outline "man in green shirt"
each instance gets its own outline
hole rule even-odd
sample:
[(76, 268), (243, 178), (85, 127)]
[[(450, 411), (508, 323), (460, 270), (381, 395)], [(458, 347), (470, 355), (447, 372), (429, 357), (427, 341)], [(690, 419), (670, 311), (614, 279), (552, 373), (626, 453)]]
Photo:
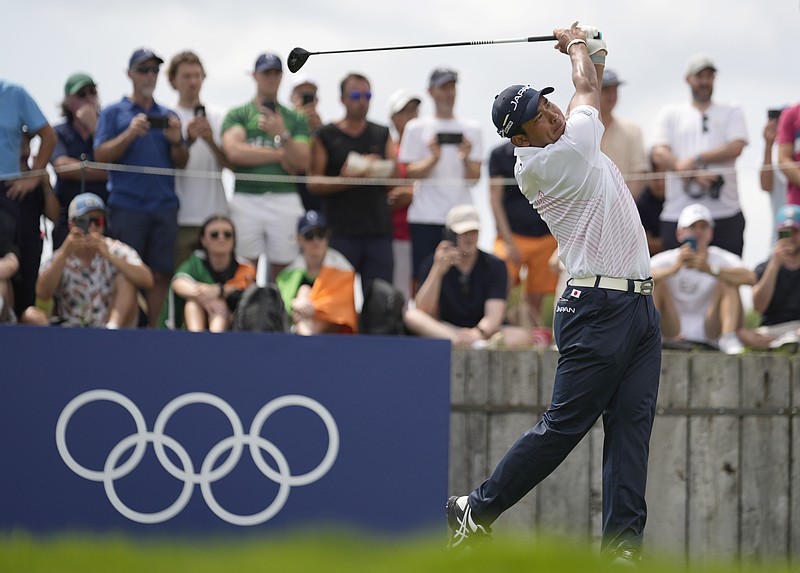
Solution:
[(234, 197), (230, 204), (230, 215), (236, 227), (237, 239), (237, 255), (255, 262), (263, 252), (268, 256), (271, 280), (296, 257), (297, 251), (295, 228), (304, 211), (296, 184), (278, 180), (250, 180), (239, 175), (282, 176), (300, 174), (308, 169), (310, 160), (309, 130), (304, 116), (277, 102), (277, 93), (282, 77), (282, 62), (276, 54), (264, 53), (257, 58), (253, 75), (256, 85), (256, 96), (244, 105), (228, 112), (222, 127), (223, 149), (237, 176)]

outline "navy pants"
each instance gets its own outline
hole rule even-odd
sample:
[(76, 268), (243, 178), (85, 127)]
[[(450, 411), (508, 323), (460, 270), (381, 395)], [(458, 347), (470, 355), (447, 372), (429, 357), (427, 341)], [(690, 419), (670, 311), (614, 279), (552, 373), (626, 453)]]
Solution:
[(485, 525), (490, 524), (557, 468), (602, 414), (605, 434), (603, 450), (603, 527), (602, 550), (609, 553), (623, 546), (640, 546), (646, 519), (645, 493), (650, 436), (654, 417), (661, 363), (661, 339), (658, 314), (651, 297), (630, 292), (568, 286), (556, 305), (555, 336), (561, 354), (556, 372), (551, 405), (539, 423), (521, 436), (499, 463), (492, 476), (468, 496), (474, 518)]

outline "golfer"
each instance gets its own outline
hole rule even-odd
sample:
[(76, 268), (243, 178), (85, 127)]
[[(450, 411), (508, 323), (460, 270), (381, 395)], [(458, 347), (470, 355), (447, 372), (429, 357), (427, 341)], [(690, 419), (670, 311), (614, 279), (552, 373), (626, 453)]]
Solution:
[(555, 306), (554, 334), (560, 353), (551, 405), (540, 421), (515, 443), (500, 462), (492, 475), (468, 496), (449, 498), (446, 509), (451, 532), (450, 547), (473, 545), (489, 535), (491, 524), (554, 470), (587, 433), (602, 413), (605, 432), (603, 459), (603, 518), (602, 553), (613, 560), (638, 562), (646, 514), (645, 492), (650, 438), (659, 381), (661, 354), (660, 318), (653, 304), (648, 246), (636, 207), (619, 169), (599, 150), (603, 129), (599, 109), (599, 94), (606, 52), (605, 43), (596, 29), (574, 27), (554, 30), (558, 50), (570, 57), (575, 92), (565, 114), (544, 96), (554, 88), (535, 89), (524, 85), (512, 85), (496, 97), (491, 115), (500, 135), (511, 139), (517, 156), (516, 177), (521, 189), (557, 238), (560, 258), (572, 278)]

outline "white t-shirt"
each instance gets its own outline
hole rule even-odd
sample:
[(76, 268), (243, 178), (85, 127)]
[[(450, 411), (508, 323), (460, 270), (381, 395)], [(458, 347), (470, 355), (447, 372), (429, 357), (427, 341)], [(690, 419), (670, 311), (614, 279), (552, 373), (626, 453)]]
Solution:
[[(441, 157), (426, 178), (432, 181), (422, 180), (415, 182), (414, 196), (408, 211), (408, 221), (412, 223), (435, 224), (441, 225), (445, 223), (447, 214), (452, 207), (473, 202), (469, 186), (466, 182), (458, 183), (465, 178), (465, 167), (458, 155), (458, 145), (444, 144), (441, 148)], [(429, 145), (438, 133), (460, 133), (472, 144), (469, 160), (478, 162), (482, 161), (483, 153), (480, 125), (471, 120), (457, 118), (443, 119), (434, 117), (414, 118), (406, 125), (400, 147), (398, 158), (399, 163), (411, 163), (425, 159), (431, 155)], [(437, 183), (433, 181), (440, 179), (453, 183)]]
[[(207, 175), (197, 176), (175, 176), (175, 191), (179, 198), (178, 225), (183, 226), (200, 226), (211, 214), (228, 214), (227, 201), (221, 179), (221, 167), (211, 148), (205, 140), (197, 139), (189, 149), (189, 159), (185, 169), (190, 171), (207, 172), (217, 172), (217, 176), (213, 178)], [(224, 114), (221, 110), (206, 105), (206, 116), (212, 129), (215, 143), (221, 147), (221, 130)], [(187, 139), (187, 125), (194, 117), (194, 110), (190, 108), (183, 108), (176, 105), (175, 110), (182, 124), (183, 137)]]
[(600, 151), (600, 142), (604, 129), (597, 109), (583, 104), (573, 109), (567, 119), (565, 132), (556, 143), (542, 147), (517, 147), (516, 179), (522, 191), (548, 226), (558, 242), (559, 256), (571, 277), (580, 278), (598, 275), (618, 278), (643, 279), (650, 277), (650, 261), (645, 233), (634, 201), (621, 173), (610, 159)]
[[(678, 159), (692, 158), (701, 153), (738, 140), (748, 141), (744, 112), (738, 104), (725, 104), (713, 103), (703, 114), (690, 103), (666, 105), (658, 114), (653, 145), (667, 145)], [(660, 219), (676, 223), (683, 208), (694, 203), (699, 203), (707, 207), (715, 219), (732, 217), (741, 211), (736, 174), (734, 170), (735, 160), (707, 165), (706, 170), (720, 172), (724, 180), (718, 199), (712, 199), (695, 186), (690, 186), (688, 193), (685, 184), (687, 180), (672, 173), (666, 173), (665, 199)]]
[[(672, 276), (662, 279), (668, 286), (672, 295), (672, 299), (681, 324), (680, 336), (684, 339), (703, 342), (713, 342), (706, 335), (704, 326), (706, 313), (713, 301), (718, 282), (717, 278), (707, 273), (694, 269), (689, 269), (684, 267)], [(743, 267), (743, 262), (737, 255), (715, 246), (708, 246), (708, 264), (720, 268)], [(672, 249), (654, 255), (651, 261), (652, 268), (668, 268), (675, 264), (679, 254), (679, 249)]]

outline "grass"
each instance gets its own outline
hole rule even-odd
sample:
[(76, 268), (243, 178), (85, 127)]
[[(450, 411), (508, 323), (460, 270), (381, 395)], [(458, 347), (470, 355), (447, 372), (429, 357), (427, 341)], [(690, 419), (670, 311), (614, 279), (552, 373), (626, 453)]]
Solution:
[[(594, 548), (561, 540), (534, 540), (529, 537), (502, 537), (486, 548), (456, 556), (444, 549), (442, 536), (396, 541), (339, 533), (299, 534), (261, 538), (249, 533), (238, 538), (159, 539), (68, 534), (49, 537), (35, 537), (21, 532), (0, 536), (0, 571), (18, 573), (151, 573), (188, 571), (198, 573), (274, 571), (284, 573), (368, 573), (480, 572), (553, 571), (561, 573), (619, 571), (598, 559)], [(641, 571), (672, 573), (687, 571), (702, 573), (745, 572), (786, 573), (790, 568), (780, 565), (751, 567), (728, 560), (685, 568), (680, 559), (652, 558), (644, 561)]]

